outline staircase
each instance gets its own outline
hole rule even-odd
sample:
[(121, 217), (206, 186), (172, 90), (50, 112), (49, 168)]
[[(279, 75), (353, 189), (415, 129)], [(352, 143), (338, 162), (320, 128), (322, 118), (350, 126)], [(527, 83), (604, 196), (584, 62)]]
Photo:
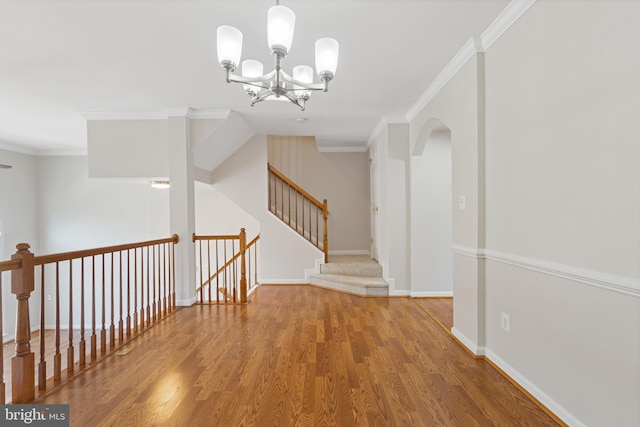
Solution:
[(388, 285), (382, 277), (382, 267), (374, 260), (367, 255), (331, 255), (328, 263), (320, 265), (320, 274), (313, 274), (309, 276), (310, 284), (323, 287), (363, 296), (388, 296)]

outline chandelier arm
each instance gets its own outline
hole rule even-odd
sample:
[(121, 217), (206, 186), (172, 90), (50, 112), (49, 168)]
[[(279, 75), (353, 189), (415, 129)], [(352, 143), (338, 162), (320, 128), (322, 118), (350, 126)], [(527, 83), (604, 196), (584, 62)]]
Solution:
[(255, 105), (255, 104), (264, 100), (274, 94), (270, 91), (268, 90), (256, 96), (251, 99), (251, 106)]
[(305, 108), (304, 104), (301, 104), (299, 99), (288, 92), (286, 92), (282, 95), (285, 97), (294, 104), (301, 108), (304, 112)]
[[(272, 80), (276, 73), (274, 69), (273, 71), (265, 75), (256, 77), (246, 77), (229, 73), (228, 80), (230, 82), (243, 83), (247, 84), (256, 83), (267, 83)], [(269, 86), (268, 85), (266, 86), (260, 86), (265, 88)]]
[(324, 83), (310, 83), (302, 82), (293, 78), (283, 71), (281, 71), (282, 80), (288, 83), (299, 86), (301, 87), (299, 88), (289, 90), (299, 90), (302, 88), (304, 89), (318, 91), (327, 91), (327, 85)]

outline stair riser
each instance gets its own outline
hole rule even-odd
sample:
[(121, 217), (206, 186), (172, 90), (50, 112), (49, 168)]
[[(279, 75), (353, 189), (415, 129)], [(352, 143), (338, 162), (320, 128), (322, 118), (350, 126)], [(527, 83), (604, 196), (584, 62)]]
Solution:
[(359, 265), (355, 265), (351, 266), (346, 264), (325, 264), (320, 266), (320, 271), (322, 274), (345, 275), (349, 276), (372, 277), (382, 277), (382, 268), (378, 265), (365, 266)]

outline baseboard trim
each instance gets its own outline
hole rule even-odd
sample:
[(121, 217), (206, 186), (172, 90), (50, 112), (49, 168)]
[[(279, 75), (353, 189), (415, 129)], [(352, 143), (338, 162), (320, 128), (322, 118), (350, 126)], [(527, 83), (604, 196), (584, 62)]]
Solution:
[(261, 285), (309, 285), (309, 282), (304, 279), (262, 279), (260, 282)]
[(485, 353), (485, 348), (481, 346), (477, 346), (477, 345), (454, 326), (451, 329), (451, 335), (465, 348), (476, 358), (480, 358), (484, 357)]
[(193, 296), (193, 297), (186, 300), (176, 300), (176, 306), (187, 307), (194, 305), (197, 301), (197, 296)]
[(534, 384), (523, 375), (493, 352), (488, 347), (485, 351), (485, 355), (484, 359), (513, 384), (535, 402), (542, 409), (550, 416), (556, 420), (574, 427), (585, 427), (587, 426)]
[(425, 292), (411, 292), (410, 296), (416, 298), (436, 298), (440, 297), (445, 298), (449, 298), (453, 297), (453, 292), (451, 291), (427, 291)]

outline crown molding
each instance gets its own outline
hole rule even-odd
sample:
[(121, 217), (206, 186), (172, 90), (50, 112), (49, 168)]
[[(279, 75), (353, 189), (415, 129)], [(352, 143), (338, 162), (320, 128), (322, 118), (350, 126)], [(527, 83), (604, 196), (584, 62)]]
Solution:
[(468, 60), (478, 53), (484, 52), (518, 20), (535, 2), (535, 0), (512, 0), (500, 14), (487, 28), (480, 37), (471, 37), (462, 47), (443, 69), (425, 91), (422, 95), (405, 114), (407, 121), (412, 121), (419, 113), (440, 91)]
[(0, 142), (0, 150), (4, 150), (8, 151), (13, 152), (30, 155), (37, 155), (37, 151), (35, 150), (10, 144)]
[(84, 149), (82, 150), (40, 150), (36, 152), (36, 155), (41, 156), (76, 156), (83, 157), (88, 155), (88, 150)]
[(171, 117), (185, 117), (191, 119), (227, 119), (232, 110), (208, 109), (194, 109), (190, 107), (177, 107), (175, 108), (167, 108), (160, 110), (139, 111), (131, 112), (84, 112), (79, 114), (88, 121), (97, 121), (102, 120), (106, 121), (113, 120), (165, 120)]
[(366, 146), (367, 149), (371, 148), (374, 144), (376, 139), (381, 135), (388, 124), (386, 117), (382, 117), (376, 125), (372, 131), (367, 141)]
[(329, 146), (320, 146), (316, 145), (317, 150), (320, 152), (325, 152), (330, 153), (334, 152), (349, 153), (354, 153), (367, 152), (368, 150), (367, 146), (360, 145), (360, 146), (337, 145)]
[(231, 113), (231, 110), (227, 109), (191, 109), (190, 107), (187, 117), (190, 119), (227, 119)]
[(485, 51), (507, 31), (530, 7), (534, 4), (536, 0), (512, 0), (508, 5), (501, 13), (489, 26), (482, 34), (481, 37), (483, 52)]
[(164, 120), (168, 118), (167, 114), (162, 111), (138, 111), (134, 112), (83, 112), (79, 114), (88, 121), (98, 121), (121, 120)]

